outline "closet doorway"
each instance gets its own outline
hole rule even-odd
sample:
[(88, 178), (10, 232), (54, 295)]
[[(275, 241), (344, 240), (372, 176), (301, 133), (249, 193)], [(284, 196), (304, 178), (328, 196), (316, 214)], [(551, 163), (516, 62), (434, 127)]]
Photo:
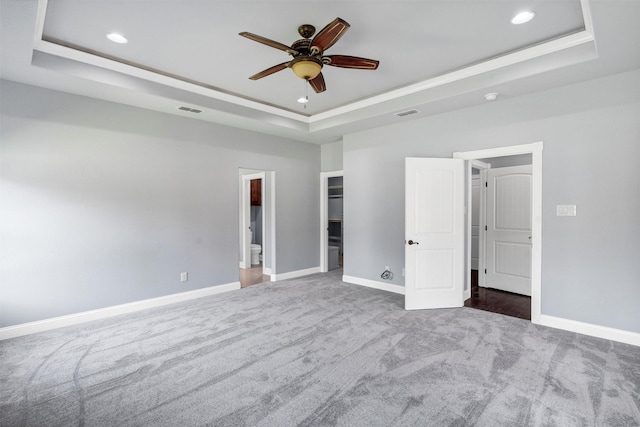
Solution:
[(483, 159), (471, 161), (472, 178), (471, 195), (471, 297), (465, 301), (465, 306), (502, 314), (531, 321), (531, 232), (532, 212), (531, 208), (532, 158), (531, 153), (509, 156)]
[(321, 172), (321, 249), (320, 247), (321, 258), (320, 262), (321, 272), (338, 269), (343, 267), (344, 257), (344, 190), (343, 171)]

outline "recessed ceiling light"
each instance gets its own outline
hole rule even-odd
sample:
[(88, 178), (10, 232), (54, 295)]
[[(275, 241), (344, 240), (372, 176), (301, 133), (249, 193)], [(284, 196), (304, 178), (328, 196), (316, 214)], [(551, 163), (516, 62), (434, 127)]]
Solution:
[(498, 95), (497, 93), (488, 93), (484, 95), (484, 96), (487, 101), (493, 101), (497, 99)]
[(128, 43), (128, 39), (121, 35), (122, 34), (114, 33), (110, 33), (105, 36), (110, 40), (114, 42), (122, 44)]
[(301, 97), (296, 101), (299, 103), (300, 103), (304, 104), (309, 102), (309, 101), (308, 97), (304, 96), (306, 97)]
[(512, 18), (511, 23), (517, 25), (526, 23), (532, 20), (535, 16), (535, 12), (531, 11), (524, 11), (519, 13)]

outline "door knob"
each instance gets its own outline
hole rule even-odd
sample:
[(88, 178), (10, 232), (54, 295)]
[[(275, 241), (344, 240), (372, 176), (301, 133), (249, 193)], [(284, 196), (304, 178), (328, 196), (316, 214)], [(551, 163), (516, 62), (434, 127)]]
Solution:
[(407, 243), (410, 245), (416, 244), (417, 245), (420, 243), (416, 241), (415, 243), (413, 240), (409, 240)]

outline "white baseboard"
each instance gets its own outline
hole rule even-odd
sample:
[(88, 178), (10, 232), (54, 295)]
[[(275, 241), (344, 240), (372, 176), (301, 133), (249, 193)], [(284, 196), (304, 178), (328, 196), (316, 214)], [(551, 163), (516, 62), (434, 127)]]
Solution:
[(1, 328), (0, 329), (0, 340), (4, 340), (16, 337), (92, 321), (161, 306), (183, 301), (190, 300), (240, 289), (240, 282), (233, 282), (226, 284), (154, 298), (88, 311), (47, 319)]
[[(560, 318), (546, 315), (541, 315), (539, 320), (536, 324), (569, 331), (628, 344), (638, 346), (640, 346), (640, 333), (631, 332), (577, 321)], [(344, 275), (342, 279), (344, 282), (373, 288), (383, 290), (400, 294), (404, 294), (404, 287), (402, 286), (350, 276)]]
[(271, 276), (272, 274), (272, 269), (270, 268), (265, 267), (263, 270), (263, 274)]
[(270, 280), (273, 281), (283, 280), (301, 277), (321, 272), (320, 271), (320, 266), (301, 270), (278, 274), (270, 274)]
[(404, 286), (382, 282), (345, 275), (342, 276), (342, 281), (349, 283), (382, 290), (395, 293), (404, 295), (405, 291)]
[(620, 342), (636, 346), (640, 346), (640, 333), (631, 332), (613, 328), (602, 326), (546, 315), (541, 315), (538, 324), (549, 327), (575, 332), (581, 334)]

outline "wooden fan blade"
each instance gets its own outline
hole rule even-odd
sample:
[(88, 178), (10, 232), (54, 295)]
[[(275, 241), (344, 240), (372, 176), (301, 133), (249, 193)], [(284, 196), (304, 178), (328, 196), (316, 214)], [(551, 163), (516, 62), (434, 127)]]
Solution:
[(266, 38), (252, 33), (246, 32), (242, 32), (238, 34), (249, 39), (266, 45), (277, 49), (282, 50), (292, 55), (298, 54), (298, 52), (290, 47), (283, 44)]
[(288, 62), (284, 62), (286, 63), (279, 64), (264, 70), (248, 78), (252, 80), (257, 80), (261, 78), (265, 77), (274, 73), (282, 70), (286, 68), (287, 68)]
[(317, 49), (319, 52), (323, 52), (335, 44), (350, 26), (346, 21), (338, 17), (322, 29), (313, 39), (311, 43), (310, 48), (312, 51)]
[[(379, 61), (370, 59), (350, 56), (342, 55), (331, 55), (327, 56), (323, 56), (323, 62), (327, 65), (336, 67), (357, 69), (372, 70), (378, 69)], [(329, 62), (324, 61), (327, 58)]]
[(321, 73), (313, 79), (308, 81), (310, 82), (309, 83), (317, 94), (325, 91), (326, 87), (324, 79), (322, 73)]

